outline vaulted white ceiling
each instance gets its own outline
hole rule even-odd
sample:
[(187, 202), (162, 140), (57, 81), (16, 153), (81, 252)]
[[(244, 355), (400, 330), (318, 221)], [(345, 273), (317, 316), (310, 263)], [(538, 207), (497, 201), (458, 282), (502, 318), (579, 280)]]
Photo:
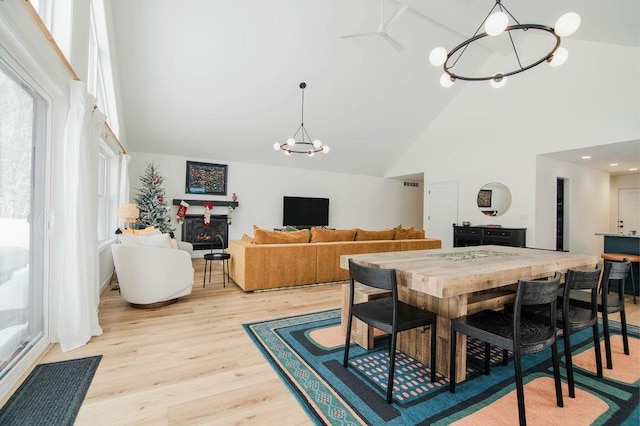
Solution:
[[(122, 137), (129, 150), (208, 159), (254, 163), (381, 176), (428, 127), (457, 92), (441, 88), (437, 80), (442, 72), (428, 63), (428, 52), (436, 46), (451, 48), (472, 35), (493, 4), (493, 0), (408, 0), (409, 9), (392, 24), (387, 33), (405, 47), (400, 53), (382, 36), (341, 39), (343, 35), (377, 30), (380, 17), (380, 0), (110, 0), (111, 12), (110, 26), (115, 44), (116, 81), (120, 98)], [(640, 46), (639, 0), (602, 1), (598, 0), (508, 0), (503, 2), (521, 23), (539, 23), (553, 26), (558, 17), (568, 11), (576, 11), (582, 16), (582, 26), (572, 38), (634, 46)], [(274, 142), (282, 142), (293, 135), (300, 123), (301, 101), (299, 82), (307, 82), (305, 94), (305, 126), (311, 137), (320, 139), (332, 148), (330, 153), (309, 158), (305, 155), (285, 156), (272, 148)], [(401, 7), (400, 1), (384, 0), (386, 20)], [(488, 55), (491, 50), (483, 47), (470, 54)]]

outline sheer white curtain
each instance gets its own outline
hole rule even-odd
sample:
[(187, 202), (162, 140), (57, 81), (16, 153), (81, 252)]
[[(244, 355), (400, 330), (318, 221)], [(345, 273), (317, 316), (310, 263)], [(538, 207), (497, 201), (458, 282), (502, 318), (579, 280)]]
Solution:
[(94, 108), (96, 99), (87, 92), (85, 83), (73, 80), (70, 85), (70, 102), (69, 113), (65, 129), (63, 178), (64, 194), (64, 248), (61, 289), (59, 311), (58, 335), (62, 351), (67, 351), (86, 344), (92, 336), (103, 334), (98, 321), (99, 286), (97, 228), (97, 176), (98, 146), (101, 129), (106, 118), (101, 112)]
[(130, 179), (128, 169), (128, 165), (131, 159), (131, 156), (127, 154), (120, 154), (120, 173), (119, 180), (120, 184), (119, 189), (119, 201), (118, 205), (129, 203), (130, 189)]

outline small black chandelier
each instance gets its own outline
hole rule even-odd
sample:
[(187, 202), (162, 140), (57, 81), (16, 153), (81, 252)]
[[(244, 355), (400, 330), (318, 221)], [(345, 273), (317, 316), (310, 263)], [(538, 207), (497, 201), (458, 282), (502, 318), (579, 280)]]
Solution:
[[(492, 87), (497, 88), (504, 86), (509, 76), (528, 70), (544, 62), (548, 62), (552, 66), (559, 66), (566, 62), (568, 55), (567, 49), (560, 46), (561, 38), (573, 34), (580, 26), (580, 16), (574, 12), (565, 13), (557, 20), (554, 27), (536, 24), (521, 24), (506, 8), (499, 0), (495, 0), (495, 4), (478, 28), (472, 37), (461, 43), (449, 52), (444, 47), (438, 47), (432, 50), (429, 56), (430, 63), (435, 66), (443, 66), (444, 72), (440, 78), (440, 84), (446, 88), (451, 87), (456, 80), (475, 81), (489, 81)], [(489, 76), (471, 77), (455, 73), (453, 69), (469, 46), (473, 43), (486, 37), (500, 36), (507, 33), (517, 61), (517, 67), (508, 72), (496, 72)], [(556, 39), (553, 47), (542, 57), (523, 66), (512, 35), (519, 31), (526, 32), (530, 30), (549, 33)], [(509, 25), (510, 18), (514, 21), (514, 25)], [(485, 32), (478, 33), (484, 27)]]
[[(285, 155), (289, 156), (293, 153), (298, 154), (306, 154), (310, 157), (319, 152), (325, 153), (329, 153), (329, 147), (317, 139), (312, 141), (304, 126), (304, 90), (306, 87), (306, 82), (301, 82), (299, 86), (302, 90), (302, 105), (301, 124), (293, 136), (285, 142), (281, 144), (277, 142), (273, 145), (274, 150), (279, 151), (283, 151)], [(300, 135), (301, 140), (295, 140)]]

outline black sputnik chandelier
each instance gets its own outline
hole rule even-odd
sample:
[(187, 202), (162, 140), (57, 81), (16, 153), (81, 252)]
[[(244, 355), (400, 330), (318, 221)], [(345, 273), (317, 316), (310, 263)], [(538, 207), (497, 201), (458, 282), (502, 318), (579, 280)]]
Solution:
[[(544, 62), (552, 66), (559, 66), (566, 62), (568, 55), (567, 49), (560, 46), (561, 38), (573, 34), (580, 26), (580, 16), (574, 12), (568, 12), (559, 17), (554, 27), (537, 24), (521, 24), (507, 9), (500, 0), (495, 0), (495, 3), (472, 37), (461, 43), (448, 52), (442, 47), (438, 47), (432, 50), (429, 56), (430, 63), (435, 66), (443, 66), (444, 72), (440, 78), (440, 84), (446, 88), (451, 87), (457, 80), (474, 81), (489, 81), (492, 87), (497, 88), (504, 86), (509, 76), (528, 70)], [(477, 77), (455, 72), (454, 68), (461, 59), (469, 46), (486, 37), (508, 36), (517, 65), (510, 71), (498, 71), (489, 75)], [(525, 33), (530, 31), (542, 34), (552, 35), (553, 44), (544, 55), (530, 62), (523, 63), (514, 36), (519, 33)], [(484, 28), (484, 32), (479, 31)]]
[(316, 139), (312, 141), (304, 126), (304, 90), (306, 87), (306, 82), (301, 82), (299, 86), (302, 92), (301, 123), (294, 135), (285, 142), (281, 143), (276, 142), (273, 146), (274, 150), (279, 151), (283, 151), (285, 155), (298, 154), (306, 154), (310, 157), (313, 157), (316, 152), (327, 153), (329, 152), (329, 147), (323, 144), (320, 140)]

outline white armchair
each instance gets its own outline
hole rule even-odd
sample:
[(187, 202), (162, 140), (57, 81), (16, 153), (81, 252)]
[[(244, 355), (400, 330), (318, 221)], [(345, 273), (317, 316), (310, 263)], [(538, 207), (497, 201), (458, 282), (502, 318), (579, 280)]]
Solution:
[(124, 244), (115, 244), (111, 246), (113, 258), (121, 293), (124, 299), (134, 307), (145, 308), (150, 308), (162, 306), (175, 302), (180, 297), (185, 296), (191, 293), (194, 280), (194, 272), (190, 254), (186, 251), (178, 249), (149, 247)]

